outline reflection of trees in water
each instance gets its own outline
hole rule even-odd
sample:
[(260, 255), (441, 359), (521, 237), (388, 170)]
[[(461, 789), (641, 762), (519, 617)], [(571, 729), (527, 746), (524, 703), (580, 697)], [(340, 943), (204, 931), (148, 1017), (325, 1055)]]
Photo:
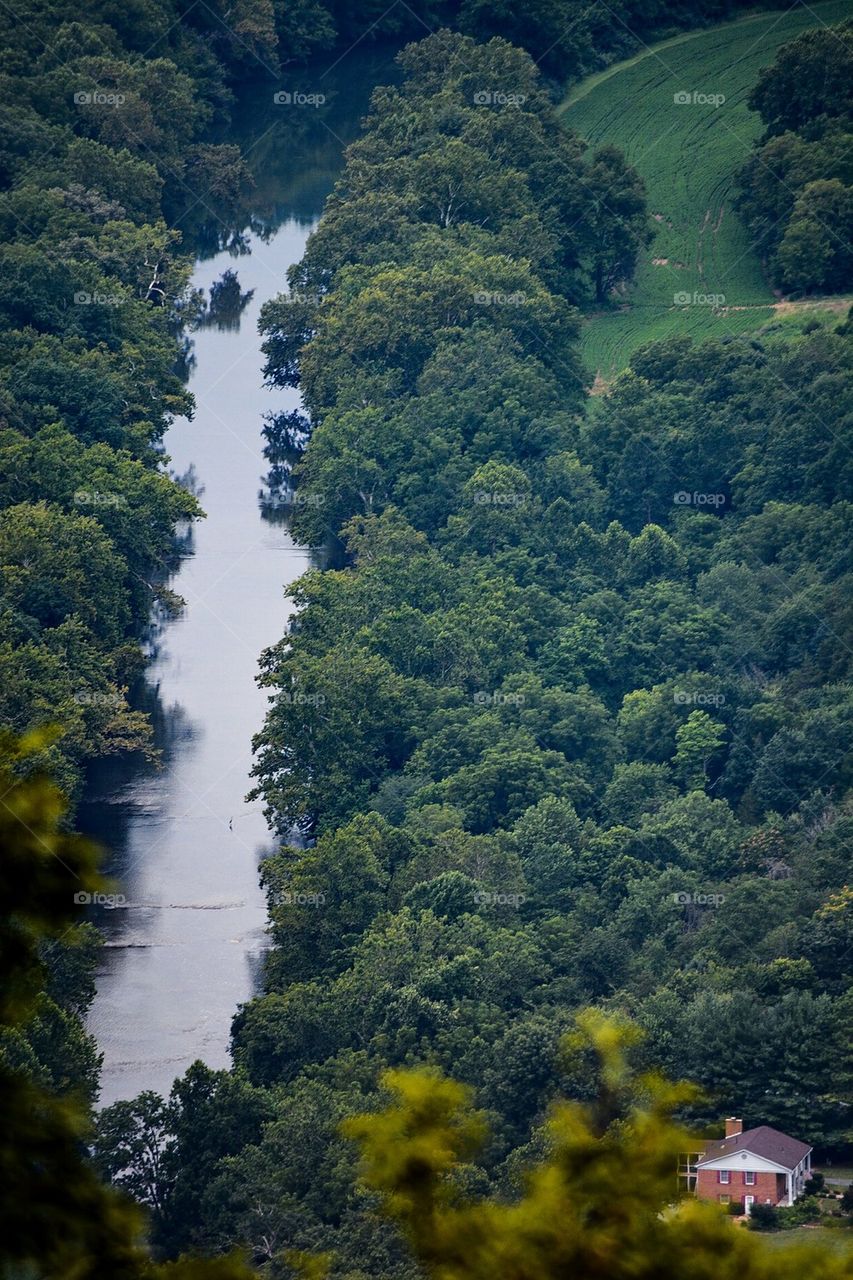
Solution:
[[(194, 463), (190, 463), (186, 470), (181, 474), (171, 471), (172, 480), (200, 501), (205, 491), (205, 487), (200, 480)], [(191, 522), (189, 527), (192, 528)]]
[(182, 332), (177, 339), (178, 349), (175, 362), (175, 373), (184, 383), (188, 382), (190, 377), (197, 367), (197, 359), (195, 353), (194, 344), (190, 336)]
[(170, 330), (177, 346), (174, 371), (182, 381), (187, 382), (197, 365), (194, 347), (190, 332), (204, 312), (206, 305), (204, 291), (199, 288), (188, 287), (180, 297), (173, 300), (170, 322)]
[[(169, 623), (181, 614), (185, 606), (185, 600), (169, 586), (178, 573), (183, 559), (195, 553), (194, 522), (184, 519), (176, 525), (173, 532), (171, 553), (162, 559), (149, 576), (155, 595), (144, 636), (143, 647), (147, 660), (152, 661), (158, 654), (162, 635)], [(192, 465), (184, 476), (176, 479), (197, 496), (203, 493), (203, 487), (197, 483)]]
[(219, 141), (236, 145), (255, 185), (241, 191), (239, 201), (229, 207), (223, 202), (195, 201), (180, 222), (185, 245), (204, 261), (225, 250), (236, 257), (248, 252), (250, 234), (265, 242), (290, 218), (306, 226), (312, 226), (339, 173), (344, 146), (357, 136), (360, 121), (368, 109), (370, 93), (377, 83), (392, 83), (400, 76), (393, 60), (396, 45), (354, 51), (337, 69), (320, 65), (287, 69), (286, 89), (292, 93), (321, 94), (326, 100), (317, 107), (288, 105), (274, 102), (274, 86), (267, 82), (243, 85), (233, 109), (231, 128)]
[(219, 219), (205, 221), (190, 229), (184, 229), (184, 236), (196, 257), (201, 260), (207, 260), (224, 252), (235, 258), (250, 255), (252, 234), (257, 234), (255, 221), (247, 211), (241, 208), (232, 212), (231, 218), (227, 221)]
[(150, 576), (159, 590), (161, 606), (167, 617), (172, 618), (182, 611), (183, 601), (168, 589), (168, 583), (178, 572), (182, 559), (195, 554), (194, 525), (189, 521), (181, 521), (174, 527), (171, 551), (169, 556), (161, 561), (156, 572)]
[(176, 748), (194, 739), (197, 735), (198, 728), (189, 717), (185, 708), (178, 702), (171, 703), (167, 708), (160, 699), (159, 686), (147, 685), (147, 695), (150, 699), (149, 713), (154, 730), (154, 740), (156, 745), (162, 752), (162, 762), (164, 766), (168, 765)]
[(292, 510), (295, 492), (293, 469), (302, 455), (310, 433), (310, 421), (301, 411), (295, 410), (265, 414), (262, 432), (265, 441), (263, 452), (270, 466), (258, 495), (263, 518), (273, 523), (286, 523)]
[(194, 526), (191, 522), (185, 521), (175, 527), (174, 542), (176, 557), (180, 558), (195, 554)]
[(158, 597), (152, 607), (145, 635), (144, 647), (147, 659), (151, 661), (159, 655), (162, 639), (170, 623), (181, 614), (185, 605), (184, 599), (164, 585), (161, 585)]
[(209, 300), (203, 312), (196, 321), (195, 328), (216, 328), (222, 331), (239, 331), (242, 314), (254, 295), (254, 289), (242, 291), (237, 273), (228, 268), (210, 287)]
[(295, 464), (302, 455), (310, 433), (310, 422), (306, 415), (298, 410), (264, 414), (264, 423), (262, 434), (265, 442), (263, 451), (266, 459), (271, 465), (271, 473), (281, 474), (284, 479), (289, 477)]
[[(310, 435), (311, 425), (309, 419), (299, 410), (265, 414), (262, 432), (265, 442), (264, 455), (271, 464), (258, 495), (261, 517), (270, 524), (289, 527), (294, 508), (299, 504), (298, 487), (292, 471), (303, 453)], [(316, 568), (338, 567), (339, 549), (330, 542), (325, 545), (312, 547), (310, 551), (310, 561)]]
[(76, 824), (79, 830), (102, 844), (107, 852), (106, 872), (120, 877), (129, 869), (126, 863), (130, 825), (140, 812), (160, 804), (162, 785), (159, 780), (185, 746), (198, 736), (199, 730), (180, 703), (175, 702), (166, 707), (161, 699), (159, 687), (140, 676), (131, 686), (128, 699), (132, 707), (147, 714), (152, 724), (154, 753), (135, 752), (94, 761), (87, 770), (84, 798), (76, 813)]

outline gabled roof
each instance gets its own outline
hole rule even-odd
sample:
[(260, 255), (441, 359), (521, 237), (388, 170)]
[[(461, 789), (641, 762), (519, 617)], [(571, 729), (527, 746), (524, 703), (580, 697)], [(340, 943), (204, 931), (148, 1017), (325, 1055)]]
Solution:
[(790, 1170), (795, 1168), (812, 1148), (808, 1145), (769, 1126), (760, 1126), (730, 1137), (708, 1143), (697, 1167), (743, 1151), (748, 1151)]

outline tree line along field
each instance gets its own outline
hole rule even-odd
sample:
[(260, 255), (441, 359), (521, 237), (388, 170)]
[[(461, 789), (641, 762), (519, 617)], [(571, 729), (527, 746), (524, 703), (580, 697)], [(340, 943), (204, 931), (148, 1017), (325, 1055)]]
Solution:
[[(620, 310), (594, 316), (585, 327), (581, 344), (586, 363), (606, 381), (623, 368), (638, 345), (679, 332), (700, 338), (753, 331), (770, 318), (775, 298), (733, 205), (733, 181), (761, 130), (760, 117), (747, 107), (747, 97), (762, 67), (773, 62), (778, 48), (812, 25), (837, 23), (850, 13), (847, 3), (832, 0), (814, 6), (751, 16), (711, 29), (676, 37), (578, 84), (558, 109), (562, 119), (592, 145), (612, 144), (622, 149), (645, 180), (655, 236), (639, 258), (635, 279)], [(690, 102), (675, 102), (675, 94), (688, 95)]]

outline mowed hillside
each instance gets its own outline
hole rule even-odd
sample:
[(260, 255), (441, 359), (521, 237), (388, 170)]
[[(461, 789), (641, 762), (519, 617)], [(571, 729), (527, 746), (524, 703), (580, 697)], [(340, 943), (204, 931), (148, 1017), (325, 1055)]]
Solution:
[(836, 23), (851, 13), (847, 0), (830, 0), (826, 3), (751, 16), (698, 33), (677, 36), (578, 84), (559, 109), (564, 121), (593, 145), (612, 143), (621, 148), (645, 179), (655, 230), (654, 240), (641, 255), (635, 281), (626, 293), (624, 309), (593, 317), (584, 328), (583, 347), (586, 362), (606, 380), (623, 368), (637, 345), (678, 332), (700, 337), (753, 331), (769, 317), (774, 298), (746, 232), (732, 206), (734, 173), (743, 164), (762, 125), (745, 103), (762, 67), (773, 63), (778, 48), (812, 25)]

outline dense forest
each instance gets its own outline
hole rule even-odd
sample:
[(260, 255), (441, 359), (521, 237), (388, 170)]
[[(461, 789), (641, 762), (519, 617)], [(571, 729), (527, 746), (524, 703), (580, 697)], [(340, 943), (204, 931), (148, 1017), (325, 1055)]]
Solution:
[[(342, 1279), (568, 1275), (563, 1231), (542, 1244), (536, 1225), (559, 1169), (561, 1213), (606, 1214), (616, 1175), (595, 1186), (583, 1169), (595, 1148), (648, 1181), (624, 1209), (636, 1243), (607, 1274), (694, 1274), (703, 1250), (657, 1218), (684, 1123), (709, 1133), (731, 1112), (841, 1153), (849, 1140), (852, 900), (849, 877), (851, 327), (832, 316), (695, 345), (682, 337), (640, 347), (623, 373), (597, 396), (577, 351), (580, 326), (629, 277), (650, 236), (643, 179), (614, 147), (590, 148), (553, 114), (554, 88), (634, 52), (643, 40), (732, 15), (736, 4), (619, 6), (437, 4), (372, 13), (324, 3), (90, 6), (85, 17), (53, 0), (17, 10), (2, 63), (0, 566), (5, 887), (2, 951), (10, 979), (0, 1051), (10, 1118), (0, 1154), (7, 1176), (40, 1210), (27, 1224), (8, 1210), (4, 1263), (10, 1276), (321, 1276)], [(98, 1091), (98, 1049), (81, 1021), (92, 998), (98, 933), (73, 907), (74, 891), (99, 887), (94, 851), (69, 833), (90, 761), (150, 749), (151, 725), (129, 700), (147, 619), (182, 607), (167, 585), (183, 527), (203, 514), (189, 484), (170, 476), (162, 440), (171, 417), (193, 411), (179, 368), (188, 326), (204, 304), (191, 290), (187, 229), (206, 216), (223, 227), (251, 184), (240, 150), (219, 140), (241, 86), (352, 42), (369, 35), (403, 43), (396, 86), (381, 87), (288, 291), (263, 309), (267, 382), (300, 391), (303, 409), (267, 424), (268, 455), (300, 496), (291, 524), (299, 541), (326, 548), (328, 566), (298, 580), (290, 632), (261, 659), (271, 710), (256, 743), (256, 792), (282, 845), (262, 866), (272, 938), (260, 994), (236, 1014), (231, 1072), (195, 1064), (166, 1099), (149, 1092), (87, 1118)], [(763, 75), (750, 100), (767, 130), (738, 177), (740, 212), (779, 287), (800, 296), (850, 287), (849, 25), (800, 37)], [(247, 1259), (155, 1265), (140, 1244), (141, 1221), (99, 1178), (144, 1205), (154, 1257), (244, 1251)], [(751, 1238), (715, 1274), (771, 1275)], [(469, 1239), (491, 1231), (499, 1252), (459, 1261)], [(700, 1087), (670, 1092), (653, 1071)], [(776, 1253), (772, 1275), (799, 1274)]]
[[(563, 1067), (560, 1044), (576, 1010), (589, 1003), (630, 1014), (647, 1034), (639, 1057), (705, 1087), (687, 1113), (700, 1126), (734, 1110), (833, 1147), (844, 1140), (849, 1082), (840, 1070), (850, 1032), (847, 772), (849, 591), (849, 336), (824, 326), (796, 338), (650, 346), (586, 415), (573, 302), (594, 296), (594, 258), (612, 248), (587, 176), (618, 157), (588, 157), (571, 133), (559, 138), (529, 58), (498, 39), (484, 46), (444, 33), (405, 50), (401, 88), (377, 91), (366, 127), (286, 296), (265, 310), (269, 379), (287, 385), (298, 379), (307, 413), (295, 529), (307, 541), (333, 540), (341, 567), (307, 575), (295, 588), (299, 622), (263, 663), (274, 704), (258, 744), (257, 785), (277, 826), (310, 834), (309, 848), (287, 848), (264, 865), (274, 940), (265, 989), (235, 1020), (233, 1076), (194, 1069), (165, 1105), (149, 1098), (111, 1108), (104, 1120), (105, 1162), (121, 1179), (141, 1180), (131, 1148), (165, 1142), (170, 1160), (145, 1191), (170, 1248), (248, 1243), (261, 1261), (287, 1241), (337, 1252), (335, 1275), (404, 1275), (405, 1261), (355, 1182), (356, 1155), (338, 1129), (342, 1116), (373, 1105), (382, 1069), (428, 1062), (468, 1084), (491, 1121), (492, 1139), (470, 1174), (473, 1189), (511, 1194), (525, 1160), (542, 1150), (541, 1120), (557, 1095), (583, 1096), (584, 1077)], [(618, 229), (642, 242), (642, 194), (628, 171), (616, 180), (632, 211)], [(474, 97), (483, 83), (524, 106), (483, 112)], [(496, 154), (517, 159), (487, 183), (480, 176)]]

